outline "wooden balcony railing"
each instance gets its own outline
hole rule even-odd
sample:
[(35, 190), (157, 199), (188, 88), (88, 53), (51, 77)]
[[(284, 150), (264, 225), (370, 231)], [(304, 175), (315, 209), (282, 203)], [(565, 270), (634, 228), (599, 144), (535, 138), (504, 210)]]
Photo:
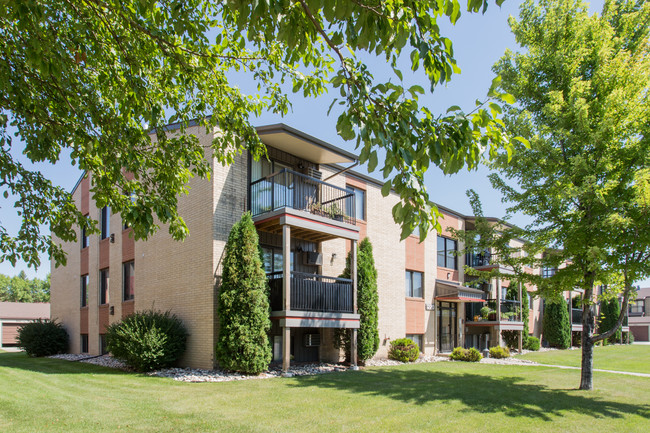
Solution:
[[(300, 311), (343, 313), (353, 313), (352, 280), (298, 272), (291, 272), (290, 291), (290, 304), (291, 310)], [(282, 300), (283, 278), (283, 272), (267, 273), (269, 281), (271, 311), (277, 311), (283, 310)]]

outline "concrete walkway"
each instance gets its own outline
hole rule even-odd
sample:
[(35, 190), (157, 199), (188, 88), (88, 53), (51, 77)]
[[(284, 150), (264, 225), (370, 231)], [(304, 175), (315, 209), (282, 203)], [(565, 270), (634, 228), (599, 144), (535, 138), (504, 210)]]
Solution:
[[(650, 374), (644, 373), (631, 372), (619, 371), (599, 369), (593, 369), (594, 372), (601, 372), (618, 374), (650, 378)], [(562, 369), (581, 370), (581, 367), (567, 366), (556, 365), (544, 364), (520, 364), (522, 365), (541, 366), (546, 367), (550, 367)]]

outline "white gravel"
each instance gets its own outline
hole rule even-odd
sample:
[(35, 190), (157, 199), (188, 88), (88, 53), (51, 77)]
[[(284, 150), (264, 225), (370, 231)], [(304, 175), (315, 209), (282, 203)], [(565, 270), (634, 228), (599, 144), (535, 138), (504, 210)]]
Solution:
[(127, 365), (120, 361), (108, 355), (97, 356), (84, 354), (59, 354), (57, 355), (50, 356), (48, 358), (61, 359), (69, 361), (81, 362), (98, 365), (111, 368), (120, 369), (126, 371), (132, 371)]

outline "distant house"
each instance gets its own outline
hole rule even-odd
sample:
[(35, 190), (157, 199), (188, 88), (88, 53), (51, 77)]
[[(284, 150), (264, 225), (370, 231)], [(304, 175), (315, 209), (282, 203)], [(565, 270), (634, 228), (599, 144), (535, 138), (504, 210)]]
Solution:
[(628, 314), (629, 318), (629, 327), (634, 336), (635, 341), (642, 341), (646, 342), (650, 341), (650, 288), (642, 288), (638, 290), (636, 300), (630, 302)]
[(36, 319), (46, 319), (50, 317), (50, 303), (30, 303), (8, 302), (0, 302), (0, 348), (7, 347), (15, 347), (17, 343), (18, 328), (24, 324)]

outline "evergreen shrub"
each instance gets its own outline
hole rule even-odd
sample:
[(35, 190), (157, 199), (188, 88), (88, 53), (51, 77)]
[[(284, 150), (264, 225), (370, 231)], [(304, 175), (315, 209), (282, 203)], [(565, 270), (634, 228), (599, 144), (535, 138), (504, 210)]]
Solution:
[(510, 357), (510, 351), (507, 347), (495, 346), (497, 347), (492, 347), (489, 349), (489, 353), (491, 358), (500, 359), (504, 359)]
[(418, 345), (408, 338), (403, 338), (391, 341), (388, 356), (389, 359), (396, 360), (402, 362), (413, 362), (418, 359), (419, 355), (419, 349)]
[(523, 349), (534, 351), (539, 351), (540, 347), (540, 341), (537, 337), (533, 336), (529, 336), (527, 339), (526, 344)]
[(134, 312), (119, 322), (109, 325), (106, 332), (107, 344), (107, 350), (116, 358), (121, 360), (137, 371), (144, 372), (172, 366), (185, 351), (188, 332), (180, 319), (169, 311), (163, 312), (152, 310)]
[(270, 313), (267, 278), (263, 266), (260, 251), (258, 235), (250, 213), (245, 213), (231, 230), (225, 249), (222, 278), (219, 293), (218, 309), (219, 331), (216, 354), (219, 365), (225, 369), (250, 374), (258, 374), (267, 370), (272, 357), (268, 336), (270, 328)]
[(461, 347), (455, 347), (450, 355), (450, 359), (459, 361), (472, 362), (477, 362), (481, 360), (482, 356), (480, 352), (475, 348), (465, 349)]
[[(602, 300), (600, 306), (600, 311), (598, 327), (598, 332), (601, 334), (611, 329), (616, 325), (621, 309), (620, 303), (616, 297)], [(608, 343), (615, 344), (621, 342), (622, 330), (620, 326), (619, 326), (615, 333), (607, 339)]]
[(50, 319), (39, 319), (21, 326), (18, 330), (18, 336), (17, 340), (18, 346), (24, 350), (30, 357), (44, 357), (66, 352), (68, 347), (68, 335), (62, 324)]
[(543, 320), (543, 334), (545, 339), (551, 347), (562, 349), (567, 349), (571, 343), (571, 327), (569, 319), (567, 303), (562, 297), (547, 299), (545, 304)]

